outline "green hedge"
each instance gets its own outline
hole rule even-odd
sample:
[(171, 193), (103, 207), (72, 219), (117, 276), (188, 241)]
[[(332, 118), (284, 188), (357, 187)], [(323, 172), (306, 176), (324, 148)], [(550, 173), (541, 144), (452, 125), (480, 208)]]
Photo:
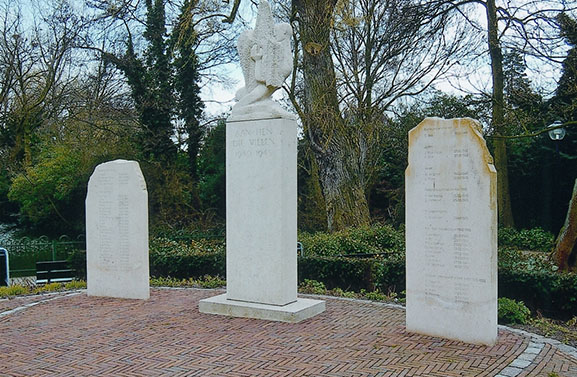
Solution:
[(150, 245), (150, 274), (157, 277), (190, 278), (198, 278), (206, 275), (210, 275), (224, 277), (226, 274), (226, 257), (224, 243), (219, 240), (177, 241), (162, 238), (156, 238), (151, 240)]
[(500, 228), (498, 232), (498, 243), (500, 247), (506, 247), (525, 250), (548, 252), (552, 250), (555, 242), (555, 236), (551, 233), (540, 228), (526, 229), (518, 230), (511, 228)]
[(539, 312), (549, 317), (563, 319), (569, 319), (577, 314), (577, 274), (540, 271), (523, 271), (506, 268), (499, 268), (498, 288), (499, 296), (513, 299), (524, 302), (533, 312)]
[(335, 257), (340, 255), (361, 254), (395, 254), (405, 249), (404, 238), (404, 232), (401, 230), (397, 230), (388, 225), (374, 225), (348, 229), (333, 233), (303, 233), (299, 234), (299, 241), (303, 244), (305, 256), (330, 256)]
[(310, 257), (301, 257), (298, 261), (298, 278), (300, 283), (306, 279), (315, 280), (324, 283), (327, 289), (340, 288), (344, 290), (354, 291), (358, 292), (363, 289), (368, 291), (372, 291), (378, 288), (385, 292), (392, 290), (399, 292), (405, 289), (405, 274), (404, 261), (397, 258), (390, 258), (386, 259), (381, 257), (361, 259), (353, 258), (312, 256)]
[[(176, 241), (163, 238), (154, 238), (150, 240), (149, 248), (150, 268), (150, 275), (156, 277), (169, 277), (182, 279), (189, 278), (200, 278), (206, 275), (226, 277), (226, 258), (224, 242), (220, 240), (180, 241)], [(77, 278), (82, 279), (86, 279), (86, 252), (79, 250), (70, 255), (69, 261), (77, 273)]]
[(328, 257), (318, 257), (315, 256), (299, 258), (298, 265), (298, 275), (299, 283), (307, 279), (315, 280), (324, 283), (328, 289), (341, 288), (345, 290), (360, 291), (358, 290), (369, 287), (372, 291), (377, 284), (378, 274), (378, 269), (377, 264), (374, 259), (359, 259)]

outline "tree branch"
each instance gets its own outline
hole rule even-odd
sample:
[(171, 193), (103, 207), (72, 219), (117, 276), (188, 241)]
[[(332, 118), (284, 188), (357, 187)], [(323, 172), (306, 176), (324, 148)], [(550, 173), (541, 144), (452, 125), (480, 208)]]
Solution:
[(532, 133), (523, 134), (519, 135), (512, 135), (508, 136), (504, 135), (487, 135), (488, 138), (501, 139), (512, 139), (525, 138), (534, 137), (549, 131), (561, 128), (576, 126), (577, 126), (577, 121), (570, 121), (563, 124), (553, 127), (548, 127)]

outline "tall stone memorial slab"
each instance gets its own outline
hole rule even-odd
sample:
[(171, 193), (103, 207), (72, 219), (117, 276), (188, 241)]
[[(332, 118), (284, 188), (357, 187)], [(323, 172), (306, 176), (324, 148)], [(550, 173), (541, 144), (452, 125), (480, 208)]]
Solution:
[(409, 132), (409, 161), (405, 176), (406, 200), (406, 281), (407, 285), (406, 326), (408, 331), (478, 344), (494, 345), (497, 337), (497, 232), (496, 171), (482, 135), (480, 124), (472, 119), (453, 119), (427, 118)]
[(297, 130), (295, 121), (279, 118), (232, 122), (228, 122), (226, 135), (227, 149), (226, 167), (227, 217), (227, 298), (232, 300), (262, 303), (281, 306), (297, 301), (297, 259), (296, 246), (297, 238), (296, 205), (297, 201), (296, 152)]
[(297, 322), (322, 312), (325, 308), (324, 301), (297, 298), (297, 126), (294, 117), (270, 98), (292, 71), (290, 40), (292, 34), (290, 24), (274, 24), (269, 4), (261, 0), (255, 28), (242, 33), (238, 42), (238, 51), (246, 85), (237, 92), (238, 103), (234, 106), (226, 126), (226, 189), (227, 223), (226, 241), (227, 249), (227, 294), (199, 301), (200, 312), (290, 322)]
[(138, 299), (149, 299), (149, 259), (148, 236), (148, 196), (145, 181), (137, 161), (115, 160), (98, 165), (89, 181), (86, 202), (87, 279), (87, 293), (91, 296), (99, 296)]

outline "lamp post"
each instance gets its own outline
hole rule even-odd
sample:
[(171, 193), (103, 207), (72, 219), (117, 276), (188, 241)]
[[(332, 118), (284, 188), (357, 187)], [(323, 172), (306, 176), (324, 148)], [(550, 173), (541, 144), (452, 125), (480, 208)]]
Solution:
[[(551, 140), (556, 141), (560, 141), (564, 138), (566, 134), (566, 130), (560, 126), (564, 123), (558, 120), (553, 123), (546, 128), (553, 128), (547, 132)], [(556, 152), (559, 153), (558, 143), (555, 143), (556, 147)]]
[(559, 151), (559, 143), (566, 135), (566, 130), (562, 128), (563, 122), (558, 120), (546, 127), (549, 129), (548, 134), (550, 138), (555, 144), (556, 154), (552, 159), (553, 161), (546, 173), (548, 178), (551, 178), (550, 174), (552, 175), (552, 179), (543, 180), (543, 184), (549, 192), (545, 192), (544, 211), (546, 213), (548, 225), (551, 227), (553, 223), (553, 218), (552, 214), (557, 203), (552, 199), (557, 196), (559, 187), (556, 185), (552, 185), (552, 182), (558, 181), (561, 162)]

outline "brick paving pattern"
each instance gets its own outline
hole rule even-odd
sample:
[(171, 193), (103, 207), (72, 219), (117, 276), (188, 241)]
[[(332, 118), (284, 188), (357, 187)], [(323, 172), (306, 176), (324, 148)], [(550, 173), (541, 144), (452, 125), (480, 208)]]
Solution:
[(45, 299), (59, 296), (63, 296), (68, 294), (68, 292), (56, 292), (58, 293), (53, 293), (37, 295), (21, 296), (10, 298), (0, 299), (0, 313), (13, 309), (28, 305)]
[(570, 377), (577, 377), (577, 360), (557, 350), (550, 345), (545, 345), (544, 349), (536, 358), (536, 364), (533, 364), (517, 376), (522, 377), (551, 377), (551, 373), (557, 373), (557, 376)]
[[(327, 312), (298, 324), (292, 324), (208, 315), (198, 313), (198, 300), (217, 294), (212, 290), (175, 290), (153, 289), (149, 301), (87, 297), (84, 293), (61, 297), (0, 317), (0, 376), (328, 376), (495, 376), (520, 363), (532, 341), (529, 337), (499, 329), (499, 341), (494, 347), (476, 346), (434, 337), (410, 334), (405, 331), (403, 310), (376, 303), (333, 299), (327, 300)], [(546, 343), (518, 376), (547, 377), (553, 372), (562, 377), (577, 377), (577, 361)], [(50, 297), (37, 296), (36, 300), (45, 300)], [(0, 311), (4, 310), (0, 301)]]

